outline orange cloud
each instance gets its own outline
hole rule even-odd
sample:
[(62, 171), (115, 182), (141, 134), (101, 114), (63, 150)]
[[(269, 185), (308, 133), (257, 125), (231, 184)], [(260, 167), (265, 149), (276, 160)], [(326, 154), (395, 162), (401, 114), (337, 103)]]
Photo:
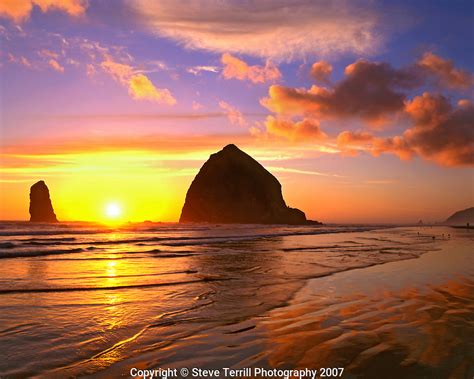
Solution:
[(313, 64), (311, 68), (310, 74), (312, 78), (318, 81), (323, 82), (327, 82), (329, 81), (329, 77), (332, 73), (333, 68), (332, 67), (328, 62), (324, 61), (318, 61)]
[(125, 64), (118, 63), (109, 58), (100, 64), (102, 68), (116, 80), (124, 84), (128, 84), (129, 80), (134, 74), (134, 70), (132, 66)]
[(59, 72), (64, 73), (64, 67), (59, 64), (55, 59), (50, 59), (48, 62), (49, 66), (53, 68), (54, 70)]
[(414, 152), (403, 138), (398, 136), (394, 137), (384, 138), (376, 137), (370, 133), (357, 131), (356, 132), (348, 131), (344, 131), (337, 136), (337, 144), (343, 155), (347, 155), (354, 156), (361, 152), (365, 151), (370, 152), (373, 156), (378, 156), (382, 153), (392, 153), (396, 155), (402, 160), (406, 160), (411, 158)]
[(425, 125), (434, 125), (440, 123), (444, 119), (445, 115), (449, 113), (451, 109), (450, 103), (442, 96), (433, 96), (430, 94), (425, 92), (422, 96), (415, 97), (412, 101), (407, 101), (405, 105), (405, 112), (414, 120), (416, 124)]
[(268, 116), (265, 122), (267, 133), (273, 135), (285, 138), (292, 141), (298, 141), (307, 140), (307, 142), (325, 139), (328, 135), (321, 131), (319, 123), (317, 120), (306, 118), (300, 121), (295, 122), (288, 119), (280, 119), (272, 116)]
[(451, 88), (467, 89), (474, 84), (474, 79), (473, 75), (466, 71), (455, 68), (454, 63), (450, 60), (444, 59), (430, 52), (426, 52), (417, 63), (417, 65), (430, 74), (436, 77), (441, 84)]
[(405, 160), (410, 160), (415, 153), (413, 144), (403, 136), (393, 136), (395, 137), (381, 138), (374, 138), (373, 143), (372, 151), (372, 155), (377, 156), (383, 153), (391, 153), (397, 155), (400, 159)]
[(265, 66), (260, 66), (256, 65), (250, 66), (244, 61), (227, 53), (226, 53), (221, 56), (221, 61), (224, 66), (222, 73), (223, 77), (227, 79), (248, 80), (254, 83), (262, 83), (275, 81), (281, 78), (281, 71), (269, 61), (266, 62)]
[(324, 96), (329, 94), (328, 90), (314, 86), (309, 90), (301, 88), (294, 88), (277, 85), (272, 85), (269, 89), (269, 97), (261, 99), (260, 103), (274, 113), (286, 115), (312, 115), (317, 116), (321, 114), (322, 106), (319, 101), (315, 101), (317, 93)]
[(344, 155), (355, 156), (361, 151), (369, 150), (373, 142), (374, 138), (372, 134), (365, 132), (360, 132), (344, 131), (338, 135), (336, 141), (337, 145), (341, 150)]
[(340, 146), (355, 145), (359, 145), (362, 143), (364, 144), (368, 142), (372, 142), (373, 138), (374, 138), (372, 134), (365, 132), (355, 132), (345, 131), (341, 133), (340, 133), (338, 137), (337, 138), (337, 144)]
[(174, 105), (176, 100), (168, 89), (162, 89), (155, 87), (148, 77), (143, 74), (137, 72), (132, 66), (116, 62), (109, 58), (101, 63), (103, 70), (113, 77), (117, 81), (123, 85), (128, 87), (128, 92), (133, 99), (140, 100), (146, 100), (169, 105)]
[(64, 12), (72, 16), (80, 16), (84, 14), (88, 4), (87, 0), (2, 0), (0, 3), (0, 16), (9, 18), (16, 23), (20, 23), (28, 19), (34, 6), (39, 7), (43, 13), (45, 13), (51, 10), (56, 10)]

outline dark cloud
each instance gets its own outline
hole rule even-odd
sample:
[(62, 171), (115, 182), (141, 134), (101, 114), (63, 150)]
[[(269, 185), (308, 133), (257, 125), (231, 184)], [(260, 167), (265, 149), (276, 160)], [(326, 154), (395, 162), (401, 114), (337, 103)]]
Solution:
[(415, 122), (413, 126), (404, 131), (403, 135), (386, 138), (375, 137), (371, 133), (346, 131), (338, 135), (337, 141), (338, 147), (345, 153), (353, 155), (361, 151), (368, 151), (377, 156), (382, 153), (394, 153), (402, 159), (409, 159), (415, 154), (425, 159), (434, 161), (443, 166), (474, 166), (474, 104), (467, 100), (461, 100), (455, 109), (444, 96), (426, 93), (416, 97), (411, 101), (406, 103), (405, 112)]
[(454, 109), (444, 96), (425, 93), (416, 97), (406, 105), (406, 111), (414, 121), (415, 125), (404, 132), (403, 137), (409, 146), (421, 156), (427, 159), (433, 160), (444, 166), (455, 166), (474, 165), (474, 103), (465, 100), (458, 103)]
[(377, 123), (385, 121), (387, 116), (403, 109), (406, 98), (405, 91), (419, 86), (421, 82), (416, 72), (409, 69), (395, 69), (386, 63), (371, 62), (360, 60), (346, 67), (345, 72), (345, 78), (335, 84), (333, 88), (329, 89), (323, 87), (313, 86), (308, 90), (274, 85), (270, 87), (269, 97), (262, 100), (262, 104), (275, 113), (291, 115), (309, 115), (323, 119), (355, 117), (359, 117), (367, 121)]

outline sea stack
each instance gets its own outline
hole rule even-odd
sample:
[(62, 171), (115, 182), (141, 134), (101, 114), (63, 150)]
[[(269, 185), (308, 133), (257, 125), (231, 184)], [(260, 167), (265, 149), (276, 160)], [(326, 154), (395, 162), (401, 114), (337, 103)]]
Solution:
[(270, 224), (305, 224), (309, 223), (301, 210), (288, 207), (283, 198), (281, 190), (281, 185), (276, 178), (254, 159), (231, 143), (220, 151), (211, 155), (209, 159), (202, 167), (188, 190), (179, 222), (239, 223)]
[(44, 181), (41, 180), (31, 186), (30, 191), (30, 207), (29, 205), (30, 221), (33, 222), (58, 222), (55, 214), (53, 209), (50, 197), (49, 190)]

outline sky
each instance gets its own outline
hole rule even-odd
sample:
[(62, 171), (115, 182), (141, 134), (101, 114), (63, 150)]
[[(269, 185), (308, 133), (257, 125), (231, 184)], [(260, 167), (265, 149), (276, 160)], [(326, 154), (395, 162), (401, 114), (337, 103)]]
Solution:
[(115, 221), (177, 221), (190, 183), (210, 154), (232, 142), (264, 165), (281, 183), (287, 205), (302, 209), (310, 219), (331, 223), (402, 223), (442, 221), (455, 211), (474, 205), (474, 167), (473, 42), (474, 3), (470, 1), (348, 1), (336, 0), (254, 1), (40, 0), (5, 0), (0, 3), (0, 220), (28, 220), (29, 186), (44, 179), (50, 190), (53, 206), (59, 220), (111, 221), (107, 209), (121, 209), (114, 214)]

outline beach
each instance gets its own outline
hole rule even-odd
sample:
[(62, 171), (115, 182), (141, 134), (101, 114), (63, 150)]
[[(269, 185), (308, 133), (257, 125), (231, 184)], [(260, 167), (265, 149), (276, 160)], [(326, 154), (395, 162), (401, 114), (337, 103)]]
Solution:
[(133, 369), (183, 368), (216, 369), (232, 368), (301, 369), (344, 368), (343, 377), (464, 378), (473, 376), (474, 334), (474, 291), (473, 230), (440, 227), (320, 226), (290, 226), (145, 224), (108, 228), (93, 224), (42, 225), (33, 228), (26, 223), (2, 223), (0, 261), (0, 372), (2, 377), (130, 377)]

